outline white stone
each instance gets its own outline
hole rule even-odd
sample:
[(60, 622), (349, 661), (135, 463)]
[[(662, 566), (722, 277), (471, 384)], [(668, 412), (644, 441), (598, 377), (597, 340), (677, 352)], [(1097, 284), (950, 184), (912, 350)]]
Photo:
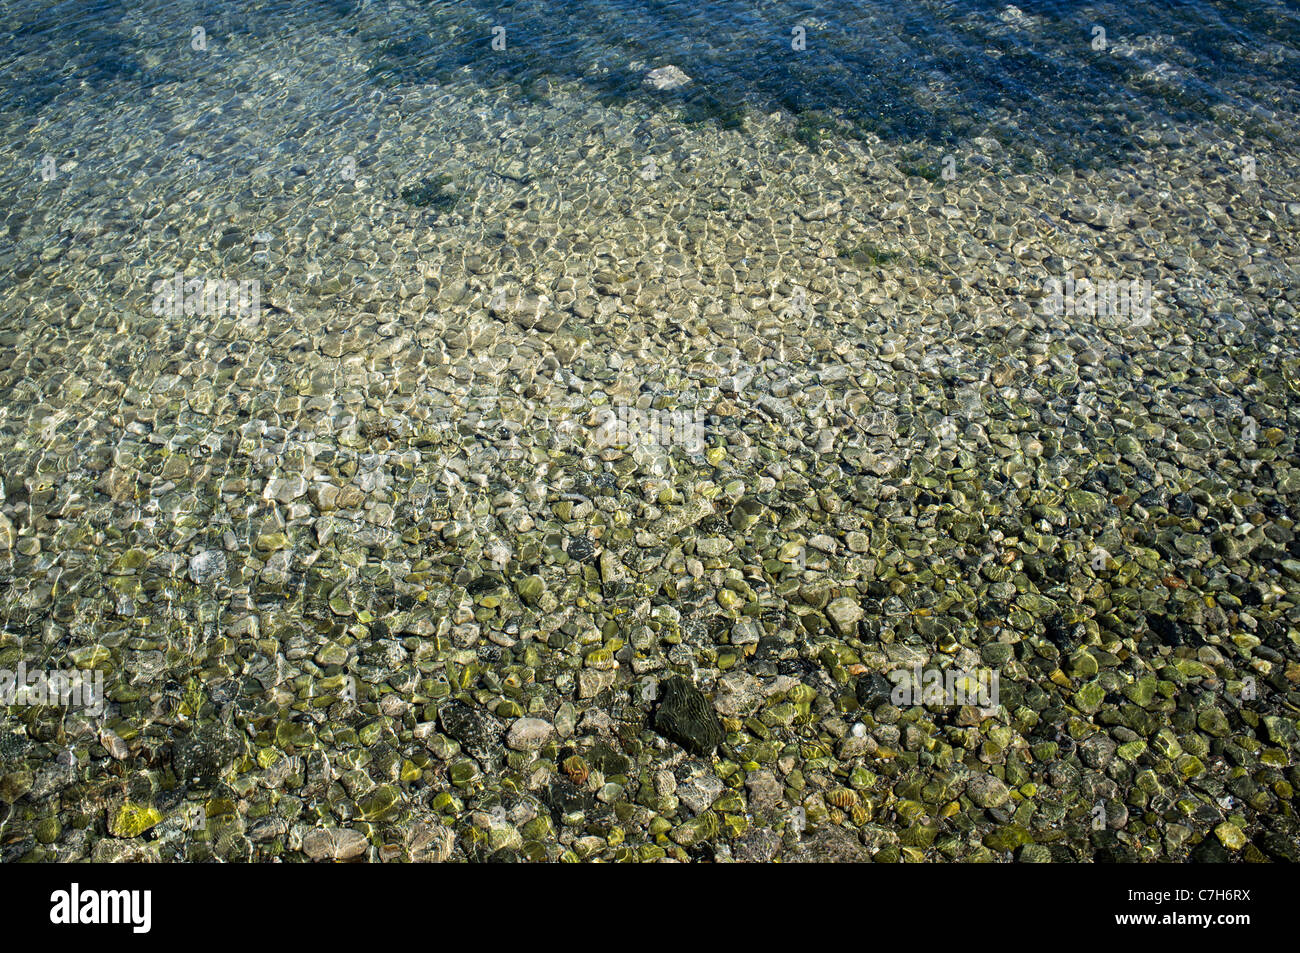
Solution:
[(195, 584), (202, 585), (226, 574), (227, 568), (226, 557), (224, 552), (220, 550), (209, 550), (197, 554), (191, 557), (188, 564), (189, 576)]
[(842, 597), (831, 602), (826, 611), (827, 615), (835, 624), (842, 635), (852, 635), (856, 630), (856, 624), (864, 615), (862, 608), (853, 600), (846, 597)]
[(686, 73), (674, 65), (671, 65), (655, 69), (646, 74), (643, 80), (643, 84), (655, 90), (670, 90), (682, 87), (692, 81)]
[(510, 728), (507, 734), (507, 745), (512, 749), (521, 751), (538, 749), (547, 743), (554, 732), (552, 725), (542, 719), (530, 717), (524, 717), (516, 721)]

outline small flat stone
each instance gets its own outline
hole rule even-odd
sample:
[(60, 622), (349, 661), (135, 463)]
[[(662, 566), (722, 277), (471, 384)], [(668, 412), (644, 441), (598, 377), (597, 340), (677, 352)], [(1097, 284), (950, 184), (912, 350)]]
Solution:
[(519, 719), (512, 724), (507, 734), (507, 744), (511, 749), (521, 751), (530, 751), (539, 749), (547, 743), (554, 735), (555, 731), (551, 724), (539, 718), (525, 717)]
[(966, 792), (973, 802), (983, 808), (996, 808), (1001, 806), (1009, 800), (1010, 794), (1006, 784), (992, 775), (977, 775), (967, 782)]
[(273, 499), (283, 504), (287, 504), (305, 495), (308, 489), (308, 484), (301, 476), (296, 475), (288, 477), (275, 478), (268, 481), (263, 494), (265, 499)]
[(802, 839), (795, 849), (785, 855), (786, 862), (797, 863), (858, 863), (869, 862), (871, 858), (869, 853), (853, 834), (839, 827), (826, 827)]
[(692, 78), (674, 64), (649, 71), (643, 78), (643, 85), (655, 90), (662, 91), (676, 89), (692, 82)]
[(307, 832), (302, 839), (302, 850), (311, 858), (317, 860), (346, 860), (356, 857), (365, 852), (369, 845), (365, 836), (358, 831), (348, 828), (327, 829), (318, 828)]
[(724, 782), (712, 773), (707, 773), (684, 783), (677, 788), (677, 794), (682, 803), (695, 814), (700, 814), (707, 810), (722, 793), (725, 788)]
[(197, 554), (191, 557), (188, 563), (188, 570), (191, 580), (197, 585), (204, 585), (214, 581), (225, 575), (227, 570), (226, 554), (220, 550), (209, 550)]
[(851, 635), (857, 632), (857, 624), (864, 614), (862, 609), (853, 599), (842, 597), (832, 601), (826, 608), (826, 613), (842, 635)]

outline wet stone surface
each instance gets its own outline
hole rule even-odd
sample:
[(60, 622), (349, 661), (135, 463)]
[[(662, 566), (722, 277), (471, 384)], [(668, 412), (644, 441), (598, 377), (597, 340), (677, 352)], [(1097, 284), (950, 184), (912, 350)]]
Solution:
[(663, 696), (654, 715), (655, 729), (693, 754), (710, 755), (724, 738), (723, 728), (709, 701), (699, 690), (679, 676), (674, 676), (663, 687)]

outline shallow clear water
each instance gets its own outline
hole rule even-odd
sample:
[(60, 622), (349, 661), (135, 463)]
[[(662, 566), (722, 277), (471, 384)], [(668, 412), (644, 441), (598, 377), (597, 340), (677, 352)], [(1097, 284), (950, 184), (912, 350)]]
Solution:
[[(1300, 11), (1289, 3), (379, 3), (3, 3), (0, 10), (0, 457), (0, 669), (103, 671), (109, 701), (94, 705), (11, 704), (3, 740), (3, 859), (442, 858), (915, 858), (1183, 859), (1191, 849), (1283, 857), (1297, 837), (1281, 806), (1296, 776), (1300, 467), (1296, 452)], [(916, 664), (1000, 671), (1002, 705), (881, 705), (874, 682)], [(659, 716), (674, 674), (704, 691), (722, 740), (701, 747)], [(1090, 827), (1097, 799), (1115, 823)]]

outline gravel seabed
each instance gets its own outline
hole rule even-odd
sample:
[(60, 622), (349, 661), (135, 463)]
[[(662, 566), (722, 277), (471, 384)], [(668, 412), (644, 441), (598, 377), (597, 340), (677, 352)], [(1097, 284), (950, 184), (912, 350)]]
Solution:
[[(234, 36), (220, 67), (157, 84), (140, 100), (91, 99), (81, 111), (0, 114), (5, 142), (57, 158), (58, 175), (44, 182), (27, 159), (0, 170), (0, 480), (0, 669), (97, 669), (108, 694), (102, 712), (15, 703), (0, 718), (0, 860), (605, 860), (1296, 860), (1300, 690), (1300, 339), (1300, 165), (1294, 108), (1139, 129), (1130, 162), (1098, 168), (1025, 167), (1012, 136), (975, 135), (952, 146), (954, 178), (914, 161), (919, 144), (803, 130), (791, 114), (748, 110), (742, 124), (688, 121), (653, 94), (603, 104), (576, 82), (543, 81), (527, 92), (475, 82), (370, 84), (361, 42)], [(893, 705), (889, 673), (919, 667), (999, 674), (996, 705)], [(177, 276), (257, 282), (258, 307), (218, 314), (157, 313), (155, 283)], [(1048, 309), (1050, 282), (1070, 276), (1150, 284), (1151, 317)]]

